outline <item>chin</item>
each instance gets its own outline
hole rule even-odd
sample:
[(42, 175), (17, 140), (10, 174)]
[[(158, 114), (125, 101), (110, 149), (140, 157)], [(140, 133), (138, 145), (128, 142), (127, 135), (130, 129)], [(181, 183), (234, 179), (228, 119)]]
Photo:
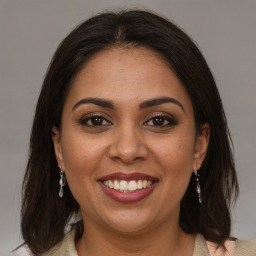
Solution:
[(103, 221), (106, 227), (107, 225), (108, 229), (111, 229), (116, 232), (126, 234), (126, 235), (145, 232), (150, 229), (151, 226), (154, 221), (155, 217), (145, 213), (140, 213), (140, 214), (136, 211), (123, 211), (120, 213), (116, 214), (112, 214), (108, 217), (104, 217)]
[(137, 222), (129, 221), (129, 222), (130, 223), (126, 222), (113, 223), (110, 227), (110, 224), (109, 227), (110, 228), (115, 232), (125, 235), (131, 235), (140, 234), (145, 232), (149, 229), (149, 225), (146, 223)]

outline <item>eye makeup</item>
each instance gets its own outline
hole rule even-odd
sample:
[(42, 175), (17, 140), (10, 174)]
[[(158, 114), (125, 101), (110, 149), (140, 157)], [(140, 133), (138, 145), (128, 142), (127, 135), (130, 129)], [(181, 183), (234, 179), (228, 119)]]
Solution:
[(100, 114), (90, 114), (85, 116), (84, 116), (80, 119), (79, 120), (79, 124), (83, 126), (102, 126), (111, 125), (112, 123), (102, 115)]

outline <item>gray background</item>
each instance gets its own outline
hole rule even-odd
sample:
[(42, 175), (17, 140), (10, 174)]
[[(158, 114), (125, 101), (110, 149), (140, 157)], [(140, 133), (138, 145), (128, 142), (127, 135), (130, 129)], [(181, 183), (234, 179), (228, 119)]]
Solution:
[(69, 0), (0, 0), (0, 173), (0, 252), (6, 253), (22, 242), (19, 227), (20, 192), (21, 182), (26, 163), (30, 129), (37, 97), (43, 78), (51, 57), (60, 41), (77, 23), (102, 10), (124, 7), (136, 7), (150, 9), (164, 15), (177, 23), (195, 40), (205, 56), (215, 76), (224, 104), (235, 147), (235, 156), (241, 188), (241, 196), (233, 213), (234, 223), (233, 234), (241, 238), (251, 239), (256, 237), (256, 215), (255, 184), (256, 180), (255, 159), (256, 138), (255, 134), (256, 120), (256, 67), (256, 0), (142, 0), (138, 1), (126, 0)]

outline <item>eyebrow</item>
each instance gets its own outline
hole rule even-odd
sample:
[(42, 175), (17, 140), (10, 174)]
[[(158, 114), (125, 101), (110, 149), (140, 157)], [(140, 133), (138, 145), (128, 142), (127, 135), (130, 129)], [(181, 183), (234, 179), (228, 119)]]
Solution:
[[(167, 97), (159, 97), (161, 98), (156, 98), (150, 99), (141, 103), (139, 106), (140, 109), (143, 109), (148, 108), (166, 103), (173, 103), (180, 107), (183, 111), (184, 113), (185, 111), (185, 109), (183, 105), (177, 100), (173, 98)], [(92, 104), (97, 105), (102, 107), (111, 109), (115, 109), (114, 103), (112, 101), (98, 98), (84, 98), (76, 103), (73, 107), (72, 110), (73, 111), (81, 105), (86, 104)]]
[(92, 104), (100, 106), (106, 108), (114, 109), (114, 105), (112, 101), (96, 98), (85, 98), (79, 101), (73, 106), (72, 111), (73, 111), (79, 106), (85, 104)]
[(183, 111), (184, 113), (185, 111), (185, 109), (183, 105), (177, 100), (173, 98), (167, 97), (163, 97), (159, 98), (156, 98), (150, 99), (140, 104), (140, 109), (143, 109), (148, 108), (154, 106), (160, 105), (166, 103), (173, 103), (180, 107)]

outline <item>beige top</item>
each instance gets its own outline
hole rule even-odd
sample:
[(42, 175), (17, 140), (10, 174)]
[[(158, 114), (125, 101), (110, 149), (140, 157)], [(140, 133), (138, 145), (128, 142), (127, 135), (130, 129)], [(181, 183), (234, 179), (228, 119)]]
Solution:
[[(75, 229), (72, 230), (72, 231), (68, 233), (60, 243), (55, 246), (49, 251), (43, 254), (43, 256), (78, 256), (75, 246)], [(256, 256), (256, 241), (249, 241), (237, 240), (235, 243), (235, 252), (234, 256)], [(205, 239), (201, 234), (196, 235), (195, 244), (193, 255), (194, 256), (210, 256), (214, 254), (210, 253), (208, 249), (209, 244)], [(213, 255), (225, 255), (225, 253), (222, 252), (224, 251), (218, 251), (218, 252)], [(230, 254), (227, 253), (226, 256)]]

